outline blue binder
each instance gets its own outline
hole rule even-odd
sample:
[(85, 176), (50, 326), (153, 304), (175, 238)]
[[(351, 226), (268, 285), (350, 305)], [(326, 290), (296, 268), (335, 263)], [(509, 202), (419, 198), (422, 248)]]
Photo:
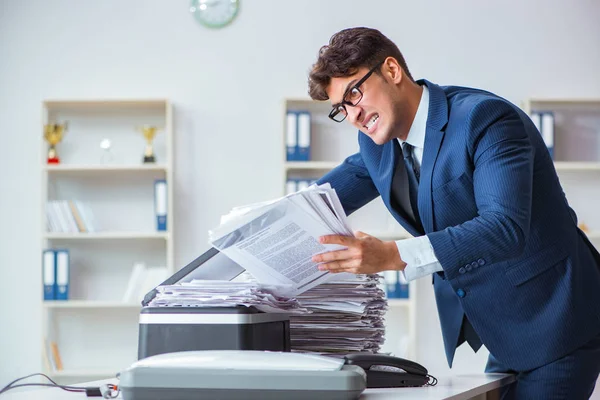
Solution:
[(165, 179), (156, 179), (155, 182), (155, 192), (154, 190), (155, 198), (154, 197), (155, 203), (156, 227), (157, 231), (167, 231), (167, 183)]
[(552, 112), (546, 111), (538, 112), (540, 111), (532, 112), (530, 117), (532, 121), (538, 130), (544, 141), (552, 159), (554, 159), (554, 138), (555, 134), (554, 132), (555, 128), (554, 115)]
[(406, 299), (409, 298), (409, 285), (405, 278), (404, 279), (404, 274), (400, 272), (397, 272), (398, 276), (398, 279), (396, 283), (396, 293), (398, 298), (402, 298)]
[(311, 114), (306, 111), (301, 111), (297, 113), (297, 161), (309, 161), (311, 158)]
[(286, 161), (298, 161), (297, 146), (298, 136), (297, 132), (298, 124), (297, 126), (298, 117), (296, 112), (292, 111), (288, 111), (286, 117)]
[(53, 250), (48, 249), (43, 251), (42, 258), (42, 271), (43, 289), (44, 291), (43, 296), (44, 300), (55, 300), (56, 296), (56, 285), (55, 281), (56, 273), (56, 256)]
[(56, 273), (55, 277), (56, 293), (56, 300), (69, 300), (70, 272), (70, 257), (68, 249), (60, 249), (55, 251), (56, 256), (55, 269)]
[(387, 270), (383, 272), (384, 279), (385, 285), (385, 289), (386, 295), (388, 299), (398, 298), (399, 297), (397, 292), (398, 272), (396, 271)]

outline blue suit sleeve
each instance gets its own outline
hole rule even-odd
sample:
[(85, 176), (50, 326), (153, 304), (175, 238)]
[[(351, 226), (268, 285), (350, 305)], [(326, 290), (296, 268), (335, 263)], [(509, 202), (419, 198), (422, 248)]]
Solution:
[(335, 189), (346, 214), (349, 215), (369, 202), (378, 196), (379, 194), (363, 161), (359, 152), (347, 158), (342, 164), (341, 164), (318, 180), (316, 184), (330, 183), (333, 189)]
[(475, 106), (467, 120), (466, 130), (469, 134), (468, 149), (472, 160), (474, 196), (479, 216), (459, 225), (428, 234), (436, 255), (441, 263), (447, 279), (452, 280), (458, 276), (458, 270), (461, 266), (475, 262), (495, 263), (519, 256), (523, 251), (528, 233), (531, 216), (533, 165), (534, 150), (530, 142), (528, 134), (517, 111), (504, 101), (495, 99), (482, 102)]

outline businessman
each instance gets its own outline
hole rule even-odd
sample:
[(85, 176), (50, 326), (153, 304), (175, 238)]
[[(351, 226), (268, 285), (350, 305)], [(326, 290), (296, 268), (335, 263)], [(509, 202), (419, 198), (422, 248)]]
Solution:
[(379, 196), (396, 220), (415, 238), (389, 243), (359, 232), (353, 238), (334, 235), (321, 237), (323, 243), (343, 244), (348, 249), (316, 255), (313, 260), (330, 272), (374, 273), (384, 270), (401, 270), (409, 280), (432, 275), (447, 359), (451, 367), (456, 348), (465, 341), (476, 351), (484, 344), (491, 353), (485, 371), (516, 373), (517, 381), (505, 390), (504, 399), (585, 399), (591, 396), (600, 368), (600, 256), (577, 225), (577, 217), (567, 202), (543, 139), (526, 114), (508, 101), (489, 92), (465, 87), (439, 86), (426, 80), (414, 80), (398, 47), (376, 29), (354, 28), (337, 32), (321, 50), (309, 76), (309, 93), (314, 100), (330, 100), (332, 123), (346, 121), (358, 129), (359, 151), (318, 181), (319, 185), (328, 181), (336, 191), (348, 215)]

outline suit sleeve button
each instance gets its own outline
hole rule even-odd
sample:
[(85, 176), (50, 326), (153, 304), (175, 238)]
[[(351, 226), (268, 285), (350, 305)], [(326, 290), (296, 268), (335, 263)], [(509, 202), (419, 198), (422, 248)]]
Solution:
[(477, 260), (477, 264), (480, 266), (483, 266), (485, 264), (485, 260), (481, 258)]
[(465, 267), (460, 267), (458, 271), (460, 274), (464, 274), (466, 272)]

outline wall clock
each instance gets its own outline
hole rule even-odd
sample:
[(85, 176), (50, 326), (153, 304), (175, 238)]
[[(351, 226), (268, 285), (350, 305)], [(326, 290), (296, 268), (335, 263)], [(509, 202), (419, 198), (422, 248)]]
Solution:
[(238, 13), (240, 4), (240, 0), (191, 0), (190, 10), (198, 22), (205, 26), (212, 28), (221, 28), (229, 24), (234, 20)]

